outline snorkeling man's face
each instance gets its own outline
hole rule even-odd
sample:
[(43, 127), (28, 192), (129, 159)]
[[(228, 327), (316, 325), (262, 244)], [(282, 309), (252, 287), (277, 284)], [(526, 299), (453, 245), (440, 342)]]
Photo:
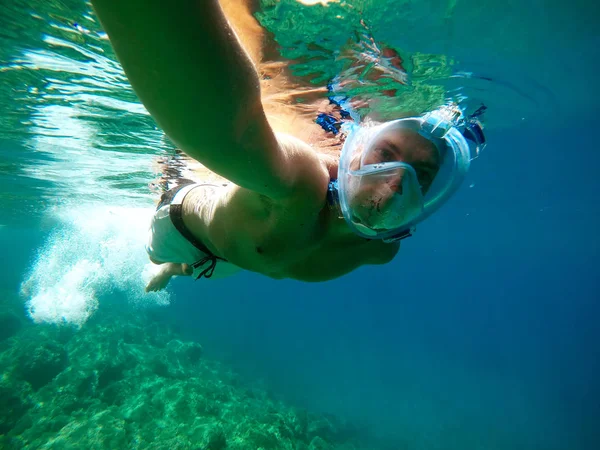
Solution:
[[(405, 129), (397, 129), (378, 137), (376, 142), (371, 143), (362, 160), (362, 167), (385, 163), (402, 162), (408, 164), (414, 169), (417, 179), (411, 171), (406, 169), (398, 169), (387, 171), (378, 176), (361, 176), (352, 187), (352, 193), (350, 201), (356, 221), (370, 228), (394, 228), (396, 224), (407, 220), (419, 212), (421, 207), (420, 196), (416, 190), (420, 190), (420, 194), (426, 195), (440, 167), (440, 157), (436, 147), (432, 142), (414, 131)], [(361, 165), (361, 161), (357, 158), (352, 164), (351, 170), (358, 170)], [(403, 201), (398, 201), (401, 195)]]

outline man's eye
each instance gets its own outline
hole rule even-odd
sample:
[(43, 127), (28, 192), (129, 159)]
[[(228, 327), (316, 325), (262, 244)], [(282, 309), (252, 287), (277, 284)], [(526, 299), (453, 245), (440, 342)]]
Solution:
[(428, 188), (430, 185), (432, 181), (432, 177), (430, 173), (423, 170), (417, 169), (415, 171), (417, 175), (418, 180), (422, 188)]
[(386, 148), (379, 148), (378, 150), (380, 163), (381, 162), (388, 162), (397, 160), (396, 156), (395, 156), (394, 152)]

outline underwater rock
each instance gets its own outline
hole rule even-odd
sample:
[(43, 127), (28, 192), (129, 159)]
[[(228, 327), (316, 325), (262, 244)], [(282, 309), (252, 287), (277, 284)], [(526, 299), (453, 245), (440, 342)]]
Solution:
[(333, 450), (333, 446), (320, 437), (316, 435), (311, 441), (308, 447), (309, 450)]
[[(0, 384), (0, 436), (9, 432), (15, 425), (31, 406), (28, 402), (19, 396), (19, 391), (13, 386), (8, 386), (4, 384)], [(4, 448), (1, 445), (0, 448)]]
[(151, 322), (140, 314), (104, 314), (100, 311), (80, 330), (56, 327), (26, 326), (7, 344), (0, 345), (0, 365), (6, 368), (0, 382), (0, 448), (125, 448), (135, 450), (313, 450), (354, 449), (369, 450), (369, 446), (353, 446), (355, 439), (332, 417), (310, 414), (300, 409), (294, 409), (272, 399), (263, 387), (243, 383), (239, 377), (221, 363), (203, 358), (202, 346), (197, 343), (181, 341), (171, 328)]
[(0, 341), (7, 339), (15, 335), (20, 329), (22, 325), (21, 319), (15, 314), (11, 312), (0, 312)]
[(193, 372), (193, 370), (200, 360), (202, 353), (202, 346), (194, 342), (182, 342), (175, 339), (168, 342), (163, 352), (158, 352), (152, 359), (152, 368), (154, 373), (166, 378), (182, 378), (189, 377)]
[(336, 431), (332, 423), (325, 417), (312, 418), (314, 419), (309, 421), (306, 432), (308, 440), (312, 442), (317, 437), (325, 439), (329, 441), (334, 441), (335, 430)]
[(113, 383), (116, 383), (124, 378), (124, 373), (128, 366), (124, 363), (117, 363), (115, 364), (108, 364), (104, 366), (98, 370), (97, 385), (97, 389), (101, 390), (107, 387)]
[(170, 354), (170, 355), (174, 356), (181, 365), (194, 365), (199, 361), (202, 355), (202, 347), (200, 344), (193, 342), (184, 342), (175, 339), (168, 342), (166, 347)]
[(288, 425), (292, 428), (295, 437), (299, 440), (304, 440), (308, 442), (310, 439), (307, 438), (308, 432), (308, 411), (301, 409), (294, 409), (288, 414), (287, 419)]
[(279, 440), (269, 427), (269, 429), (265, 426), (261, 427), (252, 427), (249, 431), (247, 440), (253, 444), (253, 448), (261, 448), (265, 450), (275, 450), (279, 448)]
[(227, 444), (225, 434), (221, 427), (217, 427), (206, 432), (205, 439), (206, 443), (203, 449), (210, 450), (222, 450), (226, 448)]
[(22, 379), (26, 381), (36, 390), (47, 384), (56, 376), (67, 367), (68, 359), (66, 351), (60, 346), (52, 342), (46, 342), (33, 348), (30, 352), (21, 355), (21, 360), (19, 366)]
[(73, 420), (60, 429), (53, 439), (44, 447), (49, 448), (90, 448), (113, 449), (123, 449), (128, 448), (128, 441), (125, 428), (125, 422), (110, 410), (105, 410), (95, 414), (91, 417), (81, 416), (79, 420)]

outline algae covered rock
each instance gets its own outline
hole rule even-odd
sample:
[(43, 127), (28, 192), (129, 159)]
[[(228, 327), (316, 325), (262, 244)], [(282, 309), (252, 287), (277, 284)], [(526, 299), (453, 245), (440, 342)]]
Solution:
[(212, 428), (207, 431), (204, 437), (205, 442), (204, 447), (207, 450), (224, 450), (227, 446), (227, 444), (224, 430), (219, 425), (218, 427)]
[(334, 425), (328, 418), (323, 416), (324, 417), (314, 417), (308, 422), (307, 429), (307, 436), (308, 440), (312, 442), (316, 438), (323, 438), (330, 441), (335, 438), (336, 429)]
[(317, 435), (316, 437), (312, 439), (308, 447), (309, 450), (333, 450), (333, 446)]
[(202, 347), (200, 344), (193, 342), (184, 342), (174, 339), (167, 343), (166, 347), (170, 354), (176, 358), (181, 364), (187, 364), (192, 365), (197, 363), (200, 359), (202, 355)]
[(0, 384), (0, 435), (8, 433), (16, 424), (19, 420), (27, 411), (31, 405), (22, 395), (23, 393), (14, 386), (9, 386), (4, 383)]
[(331, 449), (368, 450), (368, 446), (339, 447), (354, 440), (334, 419), (297, 410), (271, 398), (263, 387), (247, 385), (221, 363), (203, 358), (202, 347), (197, 343), (183, 341), (171, 330), (140, 315), (112, 314), (104, 316), (99, 312), (81, 329), (73, 330), (39, 326), (25, 327), (0, 347), (0, 366), (5, 367), (0, 383), (0, 448), (107, 448), (141, 450), (327, 450)]
[(201, 358), (202, 352), (202, 346), (194, 342), (184, 342), (175, 339), (169, 341), (166, 346), (162, 351), (156, 353), (152, 360), (152, 365), (154, 372), (163, 377), (170, 378), (180, 378), (189, 377), (193, 372), (194, 368)]
[(81, 420), (74, 420), (69, 422), (64, 426), (58, 430), (57, 434), (47, 443), (51, 444), (51, 448), (91, 448), (114, 449), (121, 449), (128, 448), (128, 440), (125, 428), (125, 421), (118, 417), (118, 412), (109, 409), (96, 413), (90, 417), (86, 415), (82, 415)]
[(254, 448), (261, 448), (265, 450), (273, 450), (277, 449), (279, 444), (279, 440), (276, 434), (269, 428), (264, 426), (262, 427), (255, 427), (251, 428), (248, 432), (248, 441), (252, 443)]
[(26, 381), (31, 384), (32, 388), (36, 390), (47, 384), (64, 369), (65, 369), (68, 363), (68, 358), (67, 353), (63, 347), (53, 342), (45, 342), (30, 348), (30, 352), (21, 355), (20, 370), (21, 377)]
[(21, 319), (14, 313), (9, 311), (2, 311), (0, 314), (0, 341), (7, 339), (15, 335), (20, 329), (22, 325)]

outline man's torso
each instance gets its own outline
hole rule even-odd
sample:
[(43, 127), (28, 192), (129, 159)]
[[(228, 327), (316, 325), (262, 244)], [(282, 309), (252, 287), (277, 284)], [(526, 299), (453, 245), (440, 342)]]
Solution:
[(184, 203), (184, 223), (196, 237), (204, 242), (210, 250), (239, 267), (275, 278), (290, 278), (305, 281), (323, 281), (341, 276), (364, 264), (382, 264), (392, 260), (399, 248), (399, 244), (386, 244), (378, 240), (367, 240), (349, 233), (339, 233), (340, 227), (345, 227), (344, 219), (339, 217), (337, 210), (326, 205), (326, 191), (323, 192), (322, 207), (308, 206), (301, 197), (285, 202), (276, 202), (264, 196), (232, 184), (210, 192), (215, 197), (207, 204), (203, 186), (193, 190), (186, 196)]

